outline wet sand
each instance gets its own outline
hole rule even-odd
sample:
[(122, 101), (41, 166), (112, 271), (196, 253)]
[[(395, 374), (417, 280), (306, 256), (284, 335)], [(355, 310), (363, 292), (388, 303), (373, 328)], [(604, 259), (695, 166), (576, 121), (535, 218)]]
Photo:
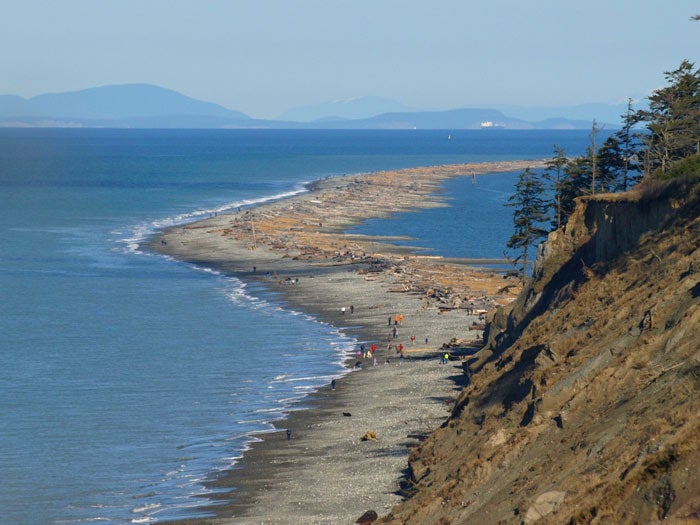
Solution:
[[(151, 241), (154, 249), (197, 264), (213, 267), (243, 279), (256, 280), (277, 291), (291, 308), (302, 310), (338, 327), (368, 346), (374, 341), (379, 350), (373, 358), (361, 358), (362, 367), (338, 380), (335, 391), (328, 386), (307, 398), (299, 409), (277, 425), (277, 432), (262, 435), (234, 468), (210, 484), (223, 489), (220, 503), (211, 508), (217, 517), (187, 522), (198, 523), (352, 523), (368, 509), (383, 515), (402, 498), (401, 489), (410, 448), (448, 416), (452, 400), (465, 382), (459, 361), (478, 344), (481, 312), (512, 300), (519, 290), (518, 282), (491, 271), (480, 271), (457, 261), (409, 255), (408, 250), (387, 244), (386, 239), (343, 234), (349, 226), (361, 220), (403, 210), (444, 205), (436, 190), (443, 179), (460, 175), (522, 170), (542, 163), (522, 162), (432, 167), (326, 179), (313, 185), (312, 191), (296, 197), (166, 230)], [(404, 360), (398, 357), (396, 345), (404, 345)], [(450, 362), (441, 365), (439, 356), (450, 353)], [(394, 316), (404, 315), (400, 325), (394, 325)], [(370, 431), (377, 439), (361, 440)], [(441, 348), (452, 340), (452, 348)]]

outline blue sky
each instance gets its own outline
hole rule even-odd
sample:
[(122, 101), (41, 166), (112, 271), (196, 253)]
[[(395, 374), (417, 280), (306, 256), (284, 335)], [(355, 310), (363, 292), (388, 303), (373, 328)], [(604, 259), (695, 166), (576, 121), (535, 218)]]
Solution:
[(493, 104), (548, 106), (595, 102), (616, 102), (645, 96), (649, 90), (664, 84), (663, 74), (687, 58), (700, 66), (700, 22), (690, 22), (691, 15), (700, 14), (700, 0), (687, 0), (279, 0), (0, 0), (0, 94), (35, 95), (112, 84), (143, 82), (159, 85), (262, 118), (276, 117), (288, 108), (355, 96), (372, 95), (388, 97), (419, 109), (442, 109)]

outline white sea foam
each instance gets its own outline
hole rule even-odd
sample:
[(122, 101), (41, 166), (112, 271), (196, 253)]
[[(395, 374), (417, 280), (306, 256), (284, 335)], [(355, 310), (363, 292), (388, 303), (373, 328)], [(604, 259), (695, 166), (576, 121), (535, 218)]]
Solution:
[[(266, 426), (272, 426), (272, 421), (278, 418), (267, 418), (253, 417), (254, 412), (247, 418), (243, 417), (236, 420), (235, 423), (238, 425), (244, 425), (249, 427), (251, 426), (258, 425), (261, 427)], [(257, 432), (260, 429), (251, 430), (251, 433)], [(281, 409), (277, 411), (277, 412), (281, 412)]]
[(300, 395), (295, 395), (297, 396), (288, 397), (278, 400), (279, 404), (284, 404), (286, 405), (284, 409), (285, 414), (289, 412), (295, 411), (294, 403), (296, 403), (300, 400), (306, 396)]
[[(246, 415), (236, 414), (235, 424), (252, 430), (229, 437), (221, 437), (222, 445), (230, 439), (240, 442), (236, 447), (237, 451), (232, 455), (222, 453), (220, 467), (209, 465), (209, 472), (213, 469), (227, 469), (235, 465), (260, 435), (280, 431), (272, 423), (287, 418), (292, 412), (305, 409), (300, 403), (309, 395), (334, 379), (342, 376), (349, 372), (341, 366), (355, 346), (355, 340), (347, 336), (342, 328), (337, 328), (303, 311), (288, 309), (281, 303), (258, 296), (247, 283), (211, 268), (187, 264), (194, 269), (222, 280), (221, 292), (232, 303), (274, 315), (291, 316), (314, 323), (323, 328), (326, 333), (310, 348), (315, 349), (322, 345), (335, 355), (334, 364), (338, 365), (338, 373), (331, 374), (295, 376), (289, 373), (277, 373), (267, 386), (271, 397), (259, 399), (260, 403), (266, 406)], [(242, 206), (248, 206), (280, 199), (305, 192), (307, 188), (300, 188), (292, 191), (265, 198), (234, 202), (214, 208), (200, 210), (136, 225), (127, 232), (114, 231), (113, 235), (120, 237), (118, 241), (123, 251), (139, 255), (144, 241), (160, 229), (185, 224), (218, 213), (226, 212)], [(196, 506), (202, 500), (193, 496), (212, 491), (202, 485), (206, 478), (196, 466), (182, 464), (167, 473), (164, 483), (175, 483), (192, 493), (183, 506)], [(153, 515), (170, 512), (184, 504), (165, 500), (163, 504), (155, 503), (142, 505), (133, 510), (133, 514), (144, 514), (133, 519), (133, 523), (151, 523), (159, 520)], [(183, 448), (197, 448), (201, 445), (213, 446), (209, 443), (190, 443)], [(279, 394), (275, 397), (274, 393), (279, 387)], [(242, 382), (258, 382), (252, 380)], [(274, 385), (289, 385), (284, 387)]]
[[(306, 182), (292, 190), (269, 196), (252, 199), (244, 199), (222, 204), (218, 206), (183, 213), (173, 216), (156, 219), (146, 223), (141, 223), (133, 226), (127, 236), (119, 238), (117, 242), (123, 246), (124, 251), (137, 254), (142, 254), (141, 245), (145, 240), (159, 230), (166, 228), (185, 224), (220, 213), (224, 213), (244, 207), (254, 206), (290, 197), (309, 191)], [(125, 235), (121, 232), (114, 232), (118, 235)]]
[(309, 382), (313, 382), (328, 381), (334, 377), (331, 375), (324, 375), (320, 376), (316, 376), (294, 377), (288, 377), (284, 379), (278, 380), (283, 383), (302, 382), (300, 381)]
[(248, 306), (257, 309), (269, 309), (271, 305), (268, 301), (265, 300), (248, 293), (248, 288), (246, 284), (238, 278), (230, 277), (226, 279), (229, 286), (227, 286), (224, 291), (225, 296), (235, 304)]
[(266, 408), (256, 409), (255, 412), (256, 414), (275, 413), (279, 413), (284, 411), (284, 407), (276, 407), (274, 408)]
[(198, 270), (203, 272), (205, 273), (209, 273), (215, 275), (221, 275), (221, 272), (217, 270), (211, 268), (205, 267), (195, 266)]
[(312, 385), (301, 385), (299, 386), (294, 386), (293, 389), (294, 391), (302, 393), (311, 393), (317, 390), (317, 387)]
[[(99, 516), (94, 517), (79, 519), (64, 520), (60, 519), (53, 522), (58, 525), (65, 524), (71, 524), (75, 525), (77, 523), (101, 523), (105, 522), (108, 523), (112, 523), (115, 521), (111, 518)], [(96, 506), (91, 506), (94, 508), (107, 508), (104, 506), (100, 507)]]
[(158, 503), (152, 503), (154, 504), (149, 504), (139, 507), (132, 509), (132, 513), (140, 513), (149, 512), (161, 507), (162, 506)]

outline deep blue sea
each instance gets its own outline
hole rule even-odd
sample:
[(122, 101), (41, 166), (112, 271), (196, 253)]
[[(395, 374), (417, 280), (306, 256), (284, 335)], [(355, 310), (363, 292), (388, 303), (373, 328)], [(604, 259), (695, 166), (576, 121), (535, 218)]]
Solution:
[[(303, 191), (303, 184), (322, 177), (421, 165), (550, 157), (554, 143), (573, 155), (583, 153), (589, 140), (587, 131), (466, 131), (458, 132), (422, 131), (86, 130), (0, 129), (0, 488), (0, 520), (8, 524), (145, 523), (201, 515), (202, 480), (234, 464), (256, 433), (270, 431), (270, 422), (303, 407), (304, 395), (345, 372), (341, 364), (355, 342), (338, 330), (303, 313), (287, 310), (274, 294), (250, 283), (147, 252), (142, 241), (159, 227), (187, 222), (207, 215)], [(434, 253), (459, 257), (501, 257), (510, 229), (511, 212), (503, 207), (516, 178), (511, 174), (449, 180), (444, 186), (453, 208), (437, 208), (359, 226), (378, 233), (411, 235)]]

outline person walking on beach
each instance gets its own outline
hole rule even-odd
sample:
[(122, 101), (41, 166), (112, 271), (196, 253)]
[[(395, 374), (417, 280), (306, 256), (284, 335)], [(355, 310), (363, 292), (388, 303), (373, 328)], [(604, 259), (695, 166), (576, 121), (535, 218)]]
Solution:
[(336, 388), (336, 379), (333, 379), (331, 382), (331, 387), (334, 392)]
[(388, 326), (391, 326), (391, 322), (392, 320), (391, 316), (389, 316), (388, 321)]
[(393, 333), (393, 338), (396, 339), (397, 337), (397, 330), (395, 326), (393, 329), (392, 335)]

